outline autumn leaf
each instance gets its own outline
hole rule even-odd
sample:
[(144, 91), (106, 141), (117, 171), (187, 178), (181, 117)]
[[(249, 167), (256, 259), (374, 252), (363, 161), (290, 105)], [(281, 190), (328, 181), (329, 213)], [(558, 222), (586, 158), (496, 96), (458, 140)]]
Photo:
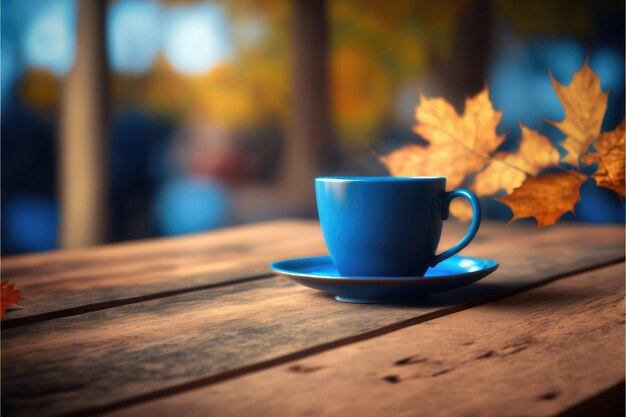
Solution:
[[(461, 184), (466, 174), (466, 163), (474, 165), (475, 159), (470, 156), (459, 147), (456, 148), (452, 147), (448, 150), (432, 147), (426, 147), (418, 145), (408, 145), (397, 150), (386, 156), (382, 156), (380, 159), (387, 167), (392, 176), (442, 176), (447, 178), (447, 185), (448, 189), (457, 187)], [(451, 163), (454, 159), (459, 162), (457, 164)]]
[(567, 136), (559, 145), (567, 152), (562, 161), (570, 164), (578, 169), (580, 156), (585, 152), (600, 133), (602, 122), (607, 106), (608, 94), (602, 91), (599, 77), (589, 66), (586, 60), (581, 70), (575, 73), (569, 86), (562, 85), (550, 74), (553, 87), (565, 111), (565, 118), (560, 122), (550, 121)]
[(416, 109), (416, 117), (417, 123), (413, 130), (422, 136), (433, 145), (464, 146), (465, 150), (482, 157), (486, 157), (502, 143), (505, 135), (497, 135), (496, 128), (502, 116), (501, 112), (495, 111), (489, 97), (489, 92), (487, 87), (474, 97), (466, 100), (464, 115), (459, 116), (451, 105), (443, 98), (428, 99), (421, 95), (419, 104)]
[(6, 317), (6, 310), (24, 299), (19, 294), (20, 290), (13, 289), (15, 284), (10, 284), (6, 281), (0, 284), (0, 317)]
[(464, 115), (459, 115), (453, 107), (443, 98), (427, 98), (422, 95), (416, 110), (416, 124), (413, 130), (429, 142), (429, 146), (409, 145), (399, 149), (386, 156), (381, 157), (381, 162), (386, 165), (391, 174), (395, 176), (429, 176), (438, 175), (447, 177), (447, 187), (452, 188), (459, 186), (468, 174), (481, 170), (487, 162), (490, 155), (504, 141), (504, 135), (496, 134), (496, 128), (502, 116), (501, 112), (495, 110), (489, 98), (489, 91), (486, 87), (482, 92), (466, 101)]
[[(624, 122), (614, 131), (599, 135), (607, 104), (608, 94), (602, 91), (599, 78), (586, 61), (568, 86), (562, 85), (550, 75), (553, 87), (565, 111), (565, 118), (561, 122), (550, 121), (567, 136), (559, 145), (567, 152), (562, 158), (549, 139), (533, 129), (520, 124), (522, 134), (517, 152), (496, 152), (504, 139), (504, 135), (498, 135), (496, 130), (502, 114), (495, 110), (490, 100), (487, 87), (474, 97), (467, 100), (463, 114), (459, 115), (451, 104), (442, 98), (426, 98), (422, 95), (415, 114), (417, 122), (413, 130), (428, 142), (428, 146), (409, 145), (380, 158), (393, 176), (427, 176), (438, 175), (446, 177), (448, 190), (465, 183), (479, 196), (493, 196), (504, 191), (508, 196), (497, 199), (511, 208), (514, 220), (526, 217), (534, 217), (540, 227), (546, 227), (556, 223), (564, 214), (573, 210), (580, 197), (580, 187), (589, 176), (582, 173), (580, 163), (598, 165), (593, 177), (598, 185), (611, 189), (625, 197)], [(450, 205), (450, 213), (459, 220), (471, 219), (471, 207), (460, 199)], [(545, 168), (559, 168), (564, 172), (540, 174)], [(575, 170), (567, 170), (560, 166), (560, 161), (572, 165)]]
[(513, 190), (521, 185), (528, 175), (536, 175), (543, 169), (557, 165), (559, 160), (559, 153), (551, 144), (550, 140), (534, 130), (520, 124), (522, 135), (518, 151), (514, 153), (501, 152), (496, 154), (485, 170), (477, 175), (472, 188), (480, 196), (492, 195), (504, 189), (509, 195)]
[(574, 207), (580, 199), (580, 187), (587, 178), (583, 175), (574, 171), (559, 173), (552, 173), (528, 177), (521, 186), (515, 189), (512, 194), (497, 200), (509, 206), (513, 213), (512, 221), (521, 218), (534, 217), (540, 227), (546, 227), (555, 224), (565, 213), (574, 211)]
[(603, 133), (594, 143), (595, 151), (591, 150), (586, 153), (582, 159), (585, 164), (589, 165), (594, 164), (599, 164), (596, 172), (592, 175), (597, 185), (614, 190), (622, 196), (626, 196), (625, 189), (625, 121), (622, 121), (618, 127), (612, 131)]

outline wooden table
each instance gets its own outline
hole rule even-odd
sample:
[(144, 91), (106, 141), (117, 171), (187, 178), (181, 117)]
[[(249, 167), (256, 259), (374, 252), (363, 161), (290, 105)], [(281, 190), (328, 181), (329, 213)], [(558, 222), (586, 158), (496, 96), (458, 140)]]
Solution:
[[(543, 231), (528, 225), (484, 222), (476, 240), (463, 254), (499, 260), (501, 267), (496, 273), (466, 288), (432, 296), (420, 306), (342, 304), (328, 296), (269, 273), (268, 263), (277, 259), (327, 253), (316, 222), (284, 220), (190, 236), (9, 258), (2, 261), (2, 279), (16, 283), (26, 300), (2, 322), (2, 416), (108, 415), (113, 416), (476, 416), (613, 415), (624, 411), (624, 228), (620, 226), (589, 226), (565, 223)], [(463, 234), (465, 226), (447, 223), (441, 246), (448, 247)]]

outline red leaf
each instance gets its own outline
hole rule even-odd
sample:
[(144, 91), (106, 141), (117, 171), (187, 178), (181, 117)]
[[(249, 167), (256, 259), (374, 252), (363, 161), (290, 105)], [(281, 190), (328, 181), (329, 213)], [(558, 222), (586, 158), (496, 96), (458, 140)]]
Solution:
[(6, 317), (6, 310), (24, 299), (19, 294), (20, 290), (13, 289), (15, 284), (10, 284), (6, 281), (0, 284), (1, 299), (0, 300), (0, 317)]

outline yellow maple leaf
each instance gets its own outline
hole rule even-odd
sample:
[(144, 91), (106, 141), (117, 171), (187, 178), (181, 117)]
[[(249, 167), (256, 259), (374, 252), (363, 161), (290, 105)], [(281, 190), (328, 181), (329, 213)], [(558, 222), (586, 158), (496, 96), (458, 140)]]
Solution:
[(603, 133), (594, 143), (595, 151), (591, 150), (586, 153), (582, 159), (585, 164), (589, 165), (594, 164), (599, 164), (596, 172), (592, 175), (597, 185), (614, 190), (623, 196), (626, 196), (625, 189), (625, 121), (622, 121), (618, 127), (612, 131)]
[(598, 137), (607, 106), (608, 94), (602, 91), (598, 75), (588, 66), (588, 62), (586, 60), (581, 70), (575, 73), (569, 86), (562, 85), (550, 74), (553, 87), (565, 111), (565, 117), (561, 122), (549, 121), (567, 136), (560, 144), (567, 153), (561, 160), (577, 168), (579, 164), (579, 158), (589, 147), (592, 142)]
[(504, 135), (496, 134), (496, 128), (502, 116), (501, 112), (495, 110), (489, 98), (489, 92), (487, 87), (474, 97), (466, 100), (464, 115), (459, 115), (453, 107), (443, 98), (427, 98), (420, 95), (420, 102), (416, 109), (416, 124), (413, 130), (429, 142), (429, 146), (408, 145), (380, 158), (393, 176), (400, 176), (438, 175), (447, 177), (447, 188), (454, 188), (460, 185), (468, 174), (481, 170), (487, 162), (490, 155), (504, 140)]
[(485, 170), (477, 175), (472, 188), (480, 196), (492, 195), (504, 189), (508, 194), (521, 185), (528, 175), (536, 175), (543, 169), (557, 165), (559, 160), (559, 154), (547, 138), (536, 131), (520, 124), (522, 135), (518, 151), (514, 153), (501, 152), (495, 155)]
[(580, 199), (580, 188), (587, 177), (574, 171), (560, 173), (551, 173), (538, 176), (530, 176), (523, 182), (521, 186), (515, 189), (512, 194), (497, 200), (509, 206), (513, 213), (512, 222), (519, 218), (534, 217), (541, 228), (553, 225), (567, 212), (574, 211), (574, 207)]
[(482, 168), (484, 162), (467, 153), (462, 147), (438, 147), (430, 146), (426, 147), (419, 145), (407, 145), (397, 150), (386, 156), (382, 156), (380, 159), (387, 167), (392, 176), (442, 176), (447, 178), (447, 185), (448, 189), (458, 187), (463, 181), (466, 175), (476, 169)]
[[(448, 189), (457, 187), (468, 179), (468, 175), (475, 174), (471, 188), (480, 196), (493, 195), (503, 190), (509, 195), (498, 200), (511, 208), (514, 220), (526, 217), (534, 217), (540, 227), (546, 227), (556, 223), (564, 214), (573, 210), (580, 197), (580, 187), (588, 177), (581, 172), (580, 162), (599, 165), (593, 176), (597, 184), (625, 195), (624, 152), (624, 122), (615, 130), (599, 137), (602, 121), (606, 110), (608, 94), (602, 91), (599, 78), (586, 61), (568, 86), (560, 84), (549, 74), (556, 93), (565, 110), (565, 117), (561, 122), (550, 121), (567, 136), (560, 144), (567, 153), (561, 158), (557, 150), (544, 135), (520, 124), (522, 135), (517, 152), (495, 152), (504, 140), (504, 135), (498, 135), (496, 130), (502, 114), (495, 110), (489, 98), (488, 88), (466, 101), (464, 113), (460, 115), (444, 98), (421, 98), (416, 110), (416, 123), (414, 130), (428, 142), (429, 146), (409, 145), (380, 158), (393, 176), (441, 175), (448, 179)], [(450, 208), (450, 214), (462, 220), (471, 218), (471, 208), (461, 201), (454, 201)], [(564, 172), (539, 175), (541, 171), (551, 167), (559, 167)], [(573, 166), (575, 170), (566, 170), (559, 166), (559, 159)], [(588, 149), (595, 140), (595, 150)]]

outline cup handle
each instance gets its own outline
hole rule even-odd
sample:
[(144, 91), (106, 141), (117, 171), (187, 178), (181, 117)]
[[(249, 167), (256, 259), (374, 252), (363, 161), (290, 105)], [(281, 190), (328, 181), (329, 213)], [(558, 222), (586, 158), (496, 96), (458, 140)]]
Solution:
[(468, 245), (472, 241), (476, 234), (480, 225), (481, 219), (481, 207), (478, 197), (470, 191), (465, 189), (458, 189), (451, 192), (446, 192), (442, 201), (442, 220), (447, 220), (449, 216), (449, 209), (451, 201), (457, 197), (461, 197), (467, 199), (471, 205), (473, 214), (469, 229), (463, 239), (451, 248), (446, 250), (440, 254), (435, 256), (430, 266), (432, 267), (446, 259), (456, 254)]

